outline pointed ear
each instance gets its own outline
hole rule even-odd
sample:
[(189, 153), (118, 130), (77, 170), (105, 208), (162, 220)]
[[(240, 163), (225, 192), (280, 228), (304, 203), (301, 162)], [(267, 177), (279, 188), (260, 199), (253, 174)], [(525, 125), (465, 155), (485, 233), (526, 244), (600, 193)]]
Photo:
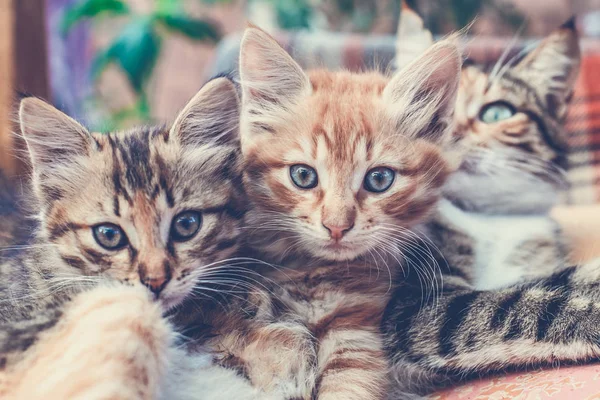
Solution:
[(457, 38), (450, 38), (439, 42), (428, 49), (418, 58), (394, 75), (383, 91), (383, 96), (388, 113), (399, 132), (406, 136), (423, 138), (435, 142), (443, 142), (451, 136), (452, 122), (462, 63), (461, 54), (456, 44)]
[(68, 161), (74, 157), (80, 155), (87, 155), (92, 145), (93, 141), (87, 130), (76, 121), (40, 99), (34, 98), (26, 98), (21, 101), (19, 113), (20, 127), (27, 144), (34, 169)]
[(31, 161), (34, 177), (33, 182), (35, 191), (39, 198), (46, 201), (58, 200), (66, 192), (82, 186), (77, 183), (82, 175), (81, 161), (87, 157), (97, 144), (86, 129), (76, 121), (40, 99), (34, 98), (25, 98), (20, 105), (19, 115), (21, 132), (27, 144)]
[(401, 69), (417, 58), (433, 45), (434, 41), (431, 32), (425, 28), (422, 18), (413, 10), (407, 5), (406, 1), (403, 0), (401, 12), (399, 20), (396, 42), (396, 54), (394, 60), (394, 65), (396, 69)]
[(515, 66), (514, 72), (520, 76), (539, 93), (546, 103), (549, 112), (560, 118), (566, 112), (566, 105), (570, 99), (578, 76), (581, 60), (579, 41), (574, 19), (572, 18), (542, 41), (537, 47)]
[(302, 69), (292, 58), (270, 35), (256, 27), (250, 27), (245, 31), (241, 44), (239, 71), (244, 105), (249, 104), (260, 109), (269, 110), (292, 103), (302, 96), (310, 94), (311, 86), (309, 79)]
[(205, 84), (200, 90), (187, 104), (177, 117), (171, 129), (170, 135), (176, 138), (185, 146), (220, 145), (239, 142), (238, 128), (239, 124), (239, 100), (236, 88), (232, 81), (224, 77), (218, 77)]

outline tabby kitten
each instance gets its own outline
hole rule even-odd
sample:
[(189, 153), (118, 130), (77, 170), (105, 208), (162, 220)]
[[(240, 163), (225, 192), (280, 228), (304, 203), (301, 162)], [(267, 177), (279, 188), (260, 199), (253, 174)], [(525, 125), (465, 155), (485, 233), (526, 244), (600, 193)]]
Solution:
[[(238, 124), (238, 98), (235, 86), (226, 78), (218, 78), (208, 83), (187, 105), (171, 128), (145, 128), (106, 134), (89, 133), (84, 127), (41, 100), (29, 98), (22, 101), (20, 109), (21, 129), (31, 153), (34, 191), (38, 201), (40, 226), (34, 242), (0, 265), (3, 278), (0, 282), (0, 392), (3, 398), (40, 398), (41, 393), (52, 393), (57, 398), (135, 398), (154, 398), (165, 366), (172, 337), (171, 327), (162, 319), (161, 312), (177, 306), (193, 293), (199, 277), (209, 279), (226, 267), (226, 260), (237, 251), (244, 208), (241, 200)], [(77, 295), (82, 288), (101, 281), (113, 281), (147, 288), (103, 287)], [(78, 372), (85, 375), (69, 382)]]
[[(466, 245), (458, 235), (449, 240), (452, 231), (464, 232), (471, 240), (475, 239), (473, 258), (475, 269), (463, 268), (462, 273), (474, 272), (472, 280), (477, 288), (491, 289), (549, 274), (568, 259), (567, 244), (558, 225), (549, 215), (551, 208), (557, 204), (561, 193), (567, 186), (564, 170), (566, 166), (567, 136), (564, 124), (568, 104), (579, 72), (580, 58), (577, 33), (572, 22), (552, 33), (532, 52), (514, 66), (508, 64), (494, 75), (485, 73), (472, 65), (463, 69), (455, 116), (456, 134), (471, 150), (460, 169), (450, 177), (444, 189), (444, 198), (448, 200), (440, 208), (440, 214), (450, 228), (443, 232), (445, 245), (441, 252)], [(450, 261), (457, 267), (461, 263)]]
[[(473, 150), (467, 156), (460, 169), (449, 178), (438, 213), (426, 231), (435, 245), (441, 247), (441, 255), (427, 240), (422, 243), (423, 249), (437, 255), (439, 264), (449, 264), (450, 269), (437, 277), (438, 284), (444, 288), (438, 297), (423, 298), (420, 282), (410, 278), (397, 281), (397, 288), (384, 316), (383, 328), (386, 333), (386, 347), (392, 361), (396, 386), (389, 398), (412, 398), (458, 381), (508, 369), (596, 360), (600, 357), (600, 333), (597, 328), (600, 321), (598, 279), (600, 275), (599, 262), (566, 268), (554, 226), (546, 215), (555, 201), (562, 180), (556, 168), (564, 165), (565, 137), (563, 123), (579, 65), (577, 37), (572, 24), (566, 24), (548, 37), (532, 52), (514, 66), (509, 65), (493, 78), (473, 66), (463, 67), (455, 117), (457, 139)], [(414, 257), (413, 263), (426, 264), (425, 260)], [(499, 286), (506, 288), (483, 291), (474, 288), (495, 288)], [(524, 282), (519, 286), (507, 286), (511, 283)]]
[[(444, 200), (440, 204), (437, 215), (426, 231), (447, 260), (451, 268), (456, 269), (479, 289), (492, 289), (550, 274), (567, 259), (567, 247), (558, 225), (550, 216), (550, 210), (557, 202), (562, 190), (567, 186), (563, 169), (566, 165), (566, 134), (564, 123), (567, 108), (578, 74), (580, 62), (578, 39), (574, 24), (570, 21), (547, 37), (535, 50), (515, 64), (513, 59), (502, 66), (503, 56), (489, 73), (474, 65), (463, 66), (456, 107), (454, 136), (468, 151), (458, 171), (452, 174), (444, 188)], [(404, 9), (399, 30), (396, 61), (401, 64), (433, 43), (432, 35), (423, 27), (420, 19), (411, 9)]]
[(244, 182), (254, 208), (247, 216), (252, 247), (259, 257), (285, 267), (260, 269), (267, 291), (250, 294), (249, 301), (236, 308), (243, 310), (237, 323), (230, 322), (217, 327), (215, 337), (207, 342), (221, 364), (238, 369), (254, 386), (277, 399), (382, 399), (388, 388), (388, 371), (379, 328), (383, 310), (389, 298), (390, 285), (402, 254), (383, 244), (382, 240), (403, 241), (403, 230), (424, 219), (434, 206), (450, 166), (443, 149), (448, 141), (461, 61), (457, 48), (451, 41), (438, 43), (411, 64), (390, 79), (375, 72), (359, 74), (319, 70), (306, 73), (268, 34), (256, 28), (249, 28), (241, 41), (240, 72), (242, 92), (241, 138), (244, 159)]

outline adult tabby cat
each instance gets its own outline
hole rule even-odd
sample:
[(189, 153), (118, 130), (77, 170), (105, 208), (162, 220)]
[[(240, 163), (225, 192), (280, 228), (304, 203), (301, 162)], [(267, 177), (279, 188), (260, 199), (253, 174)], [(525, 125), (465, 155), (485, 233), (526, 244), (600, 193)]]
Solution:
[[(97, 398), (148, 399), (156, 397), (172, 350), (173, 332), (161, 313), (180, 304), (194, 292), (198, 278), (212, 279), (225, 268), (227, 259), (237, 251), (244, 208), (241, 200), (238, 123), (238, 98), (235, 86), (227, 78), (218, 78), (208, 83), (184, 109), (171, 128), (143, 128), (107, 134), (90, 133), (78, 123), (42, 101), (34, 98), (23, 99), (20, 109), (21, 130), (28, 144), (33, 168), (33, 187), (39, 206), (40, 226), (34, 241), (12, 257), (4, 259), (0, 267), (0, 396), (4, 399), (93, 399)], [(79, 294), (81, 289), (106, 280), (129, 284), (138, 287), (104, 286)]]
[[(455, 138), (469, 150), (459, 170), (452, 174), (444, 188), (444, 197), (436, 217), (429, 227), (428, 234), (451, 265), (479, 289), (492, 289), (550, 274), (567, 259), (567, 247), (558, 225), (549, 215), (566, 183), (563, 169), (566, 165), (566, 135), (564, 119), (579, 70), (580, 56), (577, 34), (572, 20), (548, 36), (533, 52), (515, 65), (514, 58), (503, 65), (504, 55), (489, 73), (474, 65), (465, 65), (462, 70), (455, 115)], [(423, 28), (421, 19), (411, 9), (405, 9), (402, 14), (398, 37), (396, 62), (401, 65), (433, 44), (432, 34)]]
[[(509, 64), (493, 77), (472, 66), (463, 68), (457, 103), (457, 139), (478, 150), (469, 153), (458, 172), (446, 184), (440, 210), (426, 231), (446, 259), (429, 246), (429, 251), (438, 255), (440, 264), (448, 263), (450, 269), (436, 279), (443, 290), (439, 297), (423, 298), (420, 282), (410, 279), (400, 280), (384, 317), (383, 329), (388, 334), (386, 345), (392, 361), (397, 390), (389, 398), (412, 398), (460, 380), (506, 369), (594, 360), (600, 356), (598, 321), (600, 263), (566, 268), (555, 231), (546, 214), (555, 201), (560, 182), (556, 167), (564, 164), (565, 137), (563, 125), (565, 114), (579, 67), (579, 50), (573, 24), (566, 24), (548, 37), (532, 52), (515, 65)], [(505, 289), (482, 291), (474, 288), (490, 288), (500, 286)], [(511, 283), (524, 282), (519, 286), (507, 286)], [(424, 264), (416, 256), (413, 262)]]

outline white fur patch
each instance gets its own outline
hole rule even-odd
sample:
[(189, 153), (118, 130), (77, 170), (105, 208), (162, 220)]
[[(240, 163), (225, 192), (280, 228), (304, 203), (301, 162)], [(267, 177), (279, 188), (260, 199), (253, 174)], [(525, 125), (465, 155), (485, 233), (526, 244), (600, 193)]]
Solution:
[(506, 264), (516, 250), (524, 241), (539, 237), (543, 238), (553, 234), (554, 226), (546, 216), (496, 215), (489, 215), (462, 211), (447, 200), (442, 200), (439, 205), (439, 213), (453, 224), (459, 227), (466, 234), (473, 238), (475, 242), (475, 263), (474, 267), (475, 277), (474, 284), (477, 289), (488, 290), (504, 287), (520, 282), (524, 277), (525, 269), (520, 266)]

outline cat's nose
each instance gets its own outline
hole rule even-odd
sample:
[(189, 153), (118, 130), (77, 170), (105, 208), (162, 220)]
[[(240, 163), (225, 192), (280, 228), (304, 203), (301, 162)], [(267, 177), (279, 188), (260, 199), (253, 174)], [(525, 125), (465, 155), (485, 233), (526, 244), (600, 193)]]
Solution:
[(330, 236), (332, 240), (338, 241), (348, 232), (353, 228), (354, 224), (335, 225), (322, 223), (323, 227), (328, 231)]
[(170, 268), (167, 267), (165, 262), (165, 268), (147, 268), (144, 264), (140, 265), (138, 272), (141, 283), (149, 289), (157, 298), (168, 283), (171, 278), (171, 273)]
[(159, 277), (161, 278), (151, 279), (145, 278), (147, 279), (141, 281), (157, 298), (159, 296), (162, 291), (165, 287), (169, 280), (167, 277)]

